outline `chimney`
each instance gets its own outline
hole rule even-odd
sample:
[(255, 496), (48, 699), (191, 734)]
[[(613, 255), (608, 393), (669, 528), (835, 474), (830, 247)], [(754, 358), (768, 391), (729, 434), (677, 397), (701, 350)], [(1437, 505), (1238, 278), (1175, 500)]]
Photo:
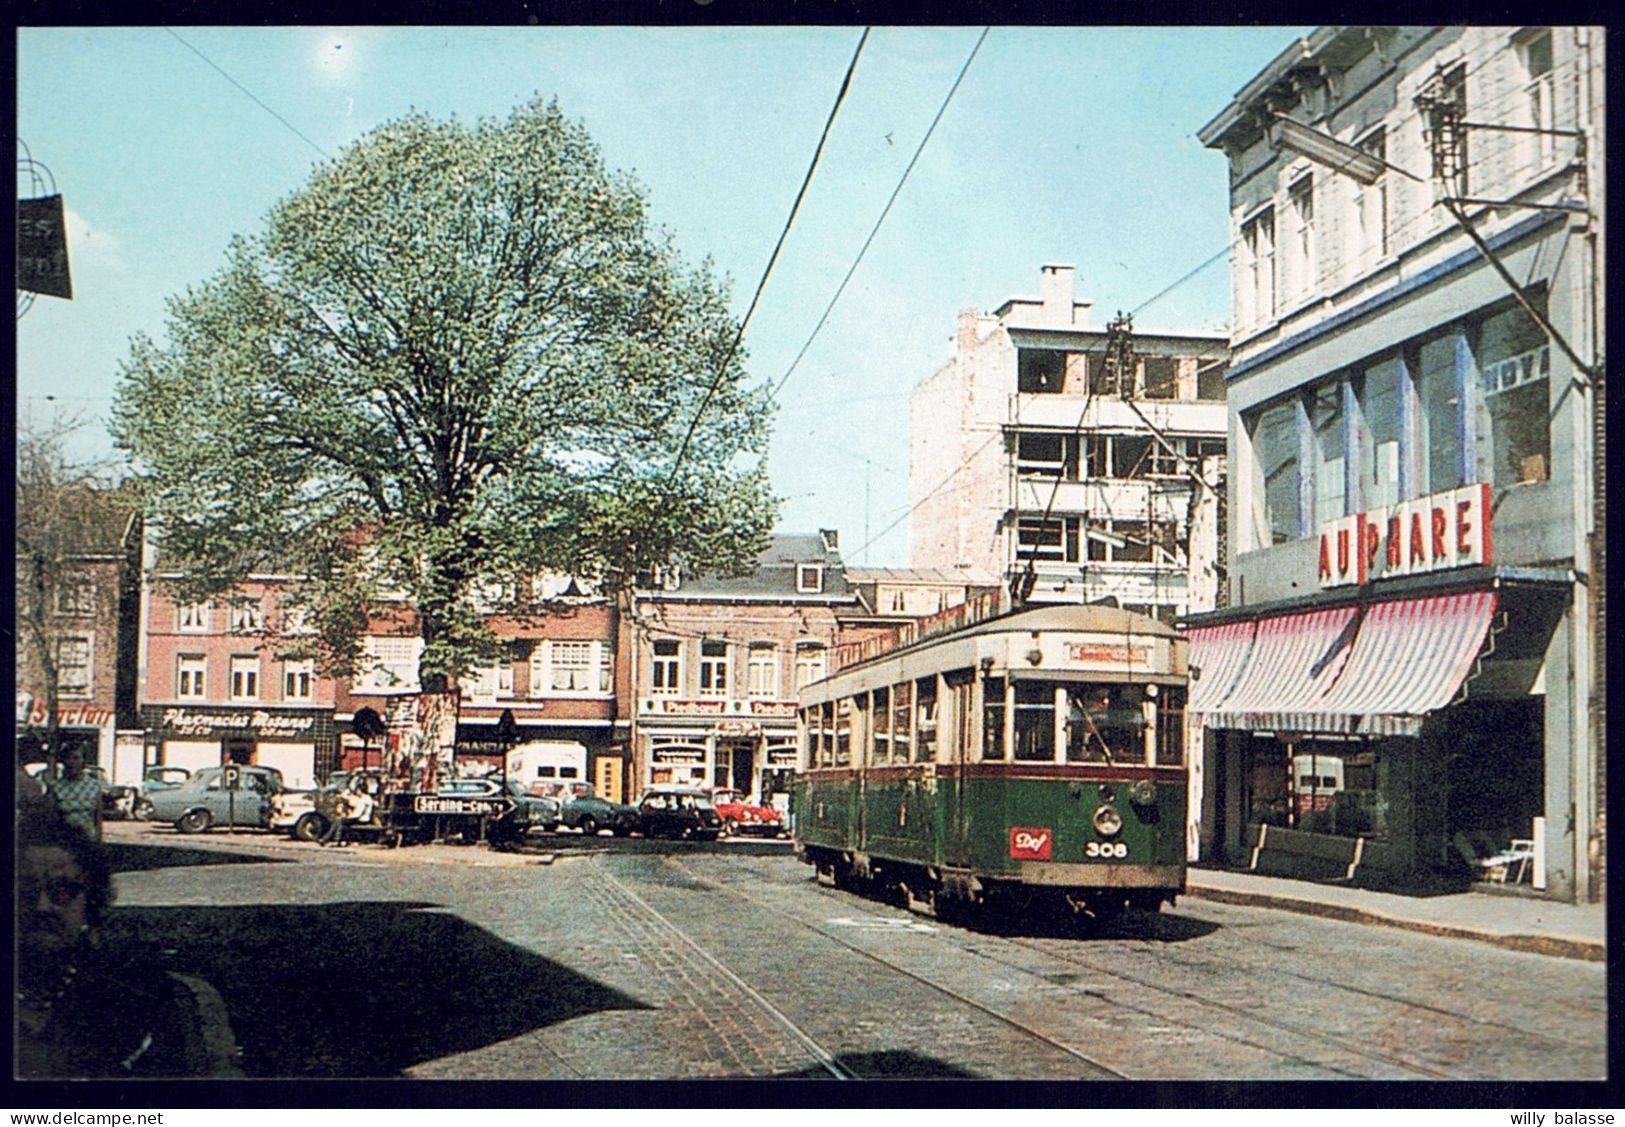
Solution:
[(1042, 278), (1041, 290), (1043, 317), (1046, 324), (1057, 326), (1071, 326), (1073, 322), (1075, 268), (1071, 265), (1046, 265), (1041, 268)]
[(839, 543), (837, 530), (827, 529), (820, 529), (819, 534), (826, 552), (834, 552), (838, 551)]
[(958, 315), (956, 341), (956, 350), (962, 354), (974, 348), (978, 341), (978, 335), (979, 312), (974, 308), (961, 309)]

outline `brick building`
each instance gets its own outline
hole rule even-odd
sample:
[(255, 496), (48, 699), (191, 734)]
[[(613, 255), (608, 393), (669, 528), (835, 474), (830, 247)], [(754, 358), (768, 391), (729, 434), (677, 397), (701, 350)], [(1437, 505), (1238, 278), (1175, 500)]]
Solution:
[(722, 578), (670, 569), (634, 591), (622, 627), (622, 650), (632, 674), (627, 714), (636, 789), (656, 783), (731, 786), (764, 799), (787, 792), (796, 760), (796, 689), (827, 674), (843, 616), (863, 609), (845, 573), (834, 531), (811, 535), (773, 535), (755, 570), (740, 578)]
[(294, 657), (302, 627), (282, 603), (291, 576), (256, 573), (228, 594), (199, 602), (180, 600), (172, 585), (181, 575), (167, 563), (160, 549), (146, 590), (141, 715), (147, 747), (144, 761), (196, 769), (232, 761), (279, 768), (290, 787), (312, 787), (332, 769), (337, 753), (334, 680), (320, 673), (312, 657)]
[(87, 764), (100, 765), (115, 782), (139, 781), (142, 771), (139, 742), (119, 741), (118, 732), (136, 727), (142, 523), (132, 497), (119, 490), (72, 487), (72, 518), (54, 530), (63, 558), (47, 566), (38, 581), (26, 574), (27, 558), (21, 550), (16, 561), (18, 583), (16, 736), (20, 763), (40, 762), (49, 715), (49, 693), (33, 622), (42, 627), (56, 665), (58, 749), (81, 755)]

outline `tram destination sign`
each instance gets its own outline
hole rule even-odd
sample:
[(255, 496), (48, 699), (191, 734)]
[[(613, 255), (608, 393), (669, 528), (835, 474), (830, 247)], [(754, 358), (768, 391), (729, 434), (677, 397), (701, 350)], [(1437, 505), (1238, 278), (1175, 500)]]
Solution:
[(1379, 579), (1424, 573), (1492, 562), (1489, 484), (1479, 483), (1339, 518), (1320, 527), (1318, 577), (1321, 588), (1367, 583)]

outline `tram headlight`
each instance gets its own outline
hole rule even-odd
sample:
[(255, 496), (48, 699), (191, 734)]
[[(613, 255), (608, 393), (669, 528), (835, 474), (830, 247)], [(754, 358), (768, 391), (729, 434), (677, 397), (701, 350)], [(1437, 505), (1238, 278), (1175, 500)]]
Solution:
[(1103, 836), (1111, 837), (1116, 835), (1122, 830), (1123, 820), (1116, 808), (1110, 805), (1103, 805), (1098, 807), (1093, 816), (1093, 824), (1097, 832)]
[(1138, 805), (1150, 805), (1155, 799), (1155, 788), (1153, 782), (1149, 779), (1137, 779), (1130, 785), (1130, 797), (1132, 802)]

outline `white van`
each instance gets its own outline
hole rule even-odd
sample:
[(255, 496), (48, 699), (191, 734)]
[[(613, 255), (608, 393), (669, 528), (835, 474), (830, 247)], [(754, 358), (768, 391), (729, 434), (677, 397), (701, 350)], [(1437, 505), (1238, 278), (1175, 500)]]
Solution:
[(507, 754), (507, 778), (521, 780), (528, 786), (537, 782), (560, 783), (587, 782), (587, 750), (583, 744), (571, 741), (534, 741), (517, 745)]

